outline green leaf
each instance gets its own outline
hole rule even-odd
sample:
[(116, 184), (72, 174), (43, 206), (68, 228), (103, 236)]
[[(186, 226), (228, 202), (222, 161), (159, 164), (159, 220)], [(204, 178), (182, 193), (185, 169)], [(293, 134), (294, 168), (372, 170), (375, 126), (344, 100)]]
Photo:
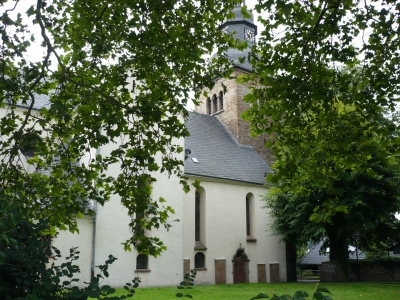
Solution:
[(319, 286), (317, 290), (317, 292), (321, 292), (330, 293), (330, 292), (327, 288), (323, 287), (321, 287)]
[(192, 187), (193, 185), (196, 189), (200, 189), (201, 187), (201, 181), (196, 179), (192, 184)]
[(5, 258), (5, 254), (1, 249), (0, 251), (0, 265), (4, 262)]
[(268, 298), (270, 298), (265, 294), (258, 294), (258, 295), (252, 298), (251, 299), (251, 300), (255, 299)]
[(9, 244), (9, 240), (8, 236), (4, 233), (0, 233), (0, 237), (5, 243), (7, 246)]
[(101, 287), (101, 291), (104, 292), (105, 292), (111, 289), (111, 287), (107, 285), (105, 285)]
[(295, 299), (296, 297), (299, 298), (306, 298), (308, 297), (308, 293), (307, 293), (304, 291), (296, 291), (294, 295)]

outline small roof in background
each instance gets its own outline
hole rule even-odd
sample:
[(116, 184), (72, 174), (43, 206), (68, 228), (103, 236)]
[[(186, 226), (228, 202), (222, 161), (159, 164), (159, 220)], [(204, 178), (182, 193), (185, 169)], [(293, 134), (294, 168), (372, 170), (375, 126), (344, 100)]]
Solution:
[(388, 249), (390, 256), (396, 257), (400, 257), (400, 244), (397, 244), (393, 246)]
[[(320, 254), (320, 252), (322, 245), (324, 241), (323, 240), (316, 244), (310, 249), (308, 253), (303, 256), (300, 261), (299, 264), (306, 265), (321, 265), (323, 261), (324, 262), (329, 261), (329, 253), (324, 254)], [(353, 251), (349, 251), (349, 259), (355, 259), (357, 258), (357, 254), (355, 250)], [(358, 259), (365, 259), (366, 255), (360, 250), (358, 250)]]
[[(191, 136), (185, 138), (185, 150), (190, 149), (190, 153), (185, 160), (185, 175), (192, 175), (244, 182), (263, 185), (266, 182), (265, 175), (272, 172), (271, 169), (257, 153), (253, 147), (239, 144), (218, 117), (201, 114), (194, 112), (189, 112), (189, 116), (186, 125)], [(192, 158), (196, 158), (198, 162), (194, 162)]]

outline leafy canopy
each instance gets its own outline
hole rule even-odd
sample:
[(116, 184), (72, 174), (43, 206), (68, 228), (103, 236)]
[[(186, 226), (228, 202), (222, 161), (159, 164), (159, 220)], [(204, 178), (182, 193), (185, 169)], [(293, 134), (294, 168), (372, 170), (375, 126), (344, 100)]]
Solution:
[[(266, 146), (271, 147), (276, 157), (273, 174), (269, 179), (274, 182), (284, 181), (286, 191), (305, 197), (317, 189), (323, 189), (332, 200), (343, 192), (334, 187), (335, 180), (349, 176), (349, 170), (358, 174), (367, 173), (373, 176), (374, 172), (369, 165), (375, 151), (393, 151), (397, 148), (399, 137), (392, 134), (397, 130), (398, 123), (388, 122), (377, 125), (384, 111), (393, 111), (399, 96), (399, 46), (399, 4), (395, 1), (285, 1), (259, 0), (256, 9), (262, 13), (260, 20), (265, 27), (257, 44), (253, 49), (252, 62), (255, 73), (244, 79), (253, 82), (253, 91), (244, 99), (254, 105), (243, 115), (251, 124), (254, 135), (265, 133), (272, 135)], [(333, 203), (326, 208), (333, 213), (339, 208)], [(338, 120), (345, 122), (343, 127)], [(344, 113), (348, 109), (352, 113)]]
[[(1, 46), (0, 79), (0, 104), (4, 111), (0, 120), (0, 200), (0, 222), (10, 215), (12, 207), (24, 208), (29, 219), (49, 218), (51, 225), (74, 231), (78, 230), (75, 217), (83, 213), (86, 199), (94, 200), (103, 206), (114, 194), (119, 196), (129, 215), (138, 215), (142, 218), (131, 218), (132, 237), (125, 244), (126, 250), (138, 240), (137, 248), (142, 253), (157, 255), (166, 247), (156, 237), (144, 237), (138, 227), (150, 229), (170, 226), (167, 221), (174, 208), (162, 205), (163, 199), (152, 199), (150, 185), (156, 180), (151, 172), (160, 172), (181, 177), (184, 188), (188, 188), (182, 173), (182, 148), (174, 140), (188, 135), (183, 122), (186, 115), (184, 106), (191, 97), (190, 93), (195, 87), (209, 86), (223, 64), (223, 55), (208, 61), (205, 57), (218, 45), (220, 54), (228, 44), (229, 37), (221, 34), (217, 29), (233, 5), (233, 1), (173, 0), (158, 1), (152, 0), (123, 1), (84, 0), (61, 0), (26, 2), (0, 0), (0, 7), (4, 8), (0, 16)], [(38, 59), (32, 58), (31, 45), (40, 43), (44, 54)], [(35, 152), (35, 157), (26, 157), (20, 150)], [(114, 145), (108, 153), (104, 151), (106, 145)], [(46, 97), (49, 105), (41, 107)], [(20, 105), (27, 106), (26, 110), (19, 109)], [(108, 172), (111, 167), (119, 172)]]
[[(366, 149), (361, 155), (351, 147), (352, 140), (343, 139), (340, 128), (333, 126), (337, 119), (337, 113), (332, 113), (340, 105), (356, 110), (359, 117), (349, 120), (356, 135), (363, 135), (372, 130), (384, 137), (395, 129), (395, 124), (379, 127), (371, 128), (369, 121), (379, 118), (384, 110), (394, 109), (399, 93), (399, 26), (398, 3), (394, 1), (302, 1), (260, 0), (255, 8), (262, 13), (260, 20), (265, 27), (257, 45), (253, 49), (252, 63), (255, 74), (246, 79), (254, 81), (252, 93), (244, 99), (254, 104), (245, 114), (245, 118), (251, 122), (253, 134), (267, 133), (273, 135), (268, 145), (272, 147), (276, 156), (274, 179), (278, 180), (284, 177), (291, 181), (291, 188), (297, 192), (302, 193), (302, 182), (304, 178), (317, 187), (331, 188), (330, 183), (331, 179), (344, 173), (347, 168), (362, 170), (365, 166), (372, 153)], [(315, 149), (321, 149), (327, 159), (326, 167), (320, 168), (316, 163)], [(304, 157), (303, 163), (297, 164), (297, 157)], [(385, 147), (389, 139), (384, 139), (381, 146)]]
[[(378, 140), (372, 135), (367, 135), (361, 138), (355, 134), (350, 121), (358, 116), (353, 110), (346, 112), (346, 118), (338, 117), (335, 130), (341, 129), (344, 138), (353, 138), (353, 150), (362, 155), (366, 146), (373, 154), (367, 162), (367, 172), (357, 172), (349, 167), (342, 177), (332, 178), (331, 185), (338, 194), (332, 195), (328, 189), (321, 187), (315, 187), (312, 182), (303, 181), (304, 187), (309, 193), (305, 196), (286, 189), (290, 182), (282, 180), (272, 186), (266, 198), (266, 205), (273, 217), (272, 229), (276, 233), (282, 235), (283, 239), (297, 245), (304, 245), (310, 241), (317, 242), (328, 237), (332, 255), (335, 250), (331, 243), (338, 244), (338, 239), (342, 238), (343, 248), (347, 250), (347, 245), (357, 245), (365, 251), (377, 247), (385, 250), (391, 242), (399, 241), (398, 233), (400, 229), (400, 222), (395, 218), (395, 214), (400, 208), (400, 166), (397, 160), (390, 151), (382, 148)], [(321, 168), (325, 167), (326, 161), (322, 150), (315, 150), (321, 158), (319, 164)], [(381, 123), (377, 123), (376, 127), (388, 121), (383, 118)], [(298, 157), (298, 163), (302, 164), (303, 158)]]
[(253, 134), (270, 134), (267, 144), (275, 153), (274, 173), (268, 178), (273, 187), (267, 198), (267, 205), (275, 219), (273, 226), (276, 232), (283, 235), (283, 239), (304, 244), (310, 237), (316, 241), (327, 235), (331, 241), (331, 250), (341, 261), (347, 254), (347, 244), (356, 233), (363, 244), (383, 242), (398, 229), (394, 214), (399, 211), (398, 123), (389, 116), (395, 109), (399, 96), (400, 51), (398, 1), (335, 1), (259, 0), (256, 8), (261, 14), (260, 20), (265, 27), (257, 44), (253, 48), (251, 57), (254, 73), (242, 79), (252, 83), (252, 93), (246, 96), (245, 100), (253, 105), (243, 115), (250, 122)]

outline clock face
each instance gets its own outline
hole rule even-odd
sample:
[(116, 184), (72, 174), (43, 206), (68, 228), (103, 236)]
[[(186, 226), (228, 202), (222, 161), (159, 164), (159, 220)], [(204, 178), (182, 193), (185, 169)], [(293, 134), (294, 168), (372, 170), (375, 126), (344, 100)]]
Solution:
[(253, 43), (255, 43), (255, 30), (247, 28), (244, 29), (245, 39)]

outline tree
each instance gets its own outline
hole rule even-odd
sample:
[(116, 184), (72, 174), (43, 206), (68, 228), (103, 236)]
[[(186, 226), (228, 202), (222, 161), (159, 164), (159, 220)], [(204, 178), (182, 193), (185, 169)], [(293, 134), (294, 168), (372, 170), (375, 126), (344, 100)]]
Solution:
[[(162, 205), (163, 199), (151, 199), (151, 185), (155, 180), (151, 172), (162, 172), (179, 176), (184, 188), (188, 188), (182, 172), (182, 160), (177, 154), (183, 150), (173, 140), (188, 135), (183, 122), (187, 114), (184, 107), (194, 87), (209, 86), (225, 62), (222, 55), (209, 61), (205, 58), (217, 43), (220, 54), (228, 44), (229, 37), (216, 30), (233, 6), (233, 1), (167, 0), (163, 1), (145, 0), (132, 1), (70, 0), (37, 1), (29, 4), (22, 13), (15, 13), (24, 3), (1, 0), (0, 5), (5, 9), (0, 17), (0, 27), (2, 35), (0, 71), (0, 103), (6, 113), (0, 119), (1, 138), (0, 143), (0, 222), (10, 219), (14, 208), (23, 209), (28, 220), (47, 219), (51, 226), (77, 231), (76, 217), (84, 212), (85, 199), (95, 200), (102, 205), (114, 194), (119, 196), (129, 215), (139, 215), (143, 218), (131, 218), (132, 237), (124, 244), (127, 249), (134, 243), (140, 252), (156, 256), (166, 247), (156, 238), (143, 236), (136, 223), (147, 229), (170, 226), (167, 220), (174, 208)], [(43, 56), (36, 60), (30, 56), (33, 43), (41, 43)], [(96, 154), (96, 149), (108, 144), (116, 144), (115, 149), (107, 156)], [(107, 171), (112, 164), (120, 164), (120, 173), (110, 175)], [(42, 96), (48, 97), (49, 104), (38, 109)], [(17, 108), (20, 103), (29, 107), (24, 113)], [(34, 157), (27, 157), (20, 151), (36, 153)], [(28, 165), (41, 172), (27, 172)], [(161, 160), (155, 160), (156, 154), (161, 154)], [(7, 231), (0, 238), (7, 240)]]
[(253, 134), (268, 133), (271, 137), (266, 146), (272, 148), (276, 158), (273, 175), (268, 179), (280, 187), (282, 194), (310, 206), (306, 214), (302, 214), (298, 224), (308, 224), (311, 216), (315, 227), (319, 224), (331, 224), (337, 216), (345, 217), (355, 202), (345, 203), (344, 198), (347, 184), (355, 192), (361, 187), (352, 182), (362, 175), (378, 181), (381, 169), (372, 168), (378, 159), (379, 167), (395, 175), (398, 150), (398, 122), (381, 122), (383, 112), (394, 111), (399, 94), (399, 26), (398, 3), (393, 1), (305, 1), (259, 0), (256, 9), (262, 13), (260, 20), (265, 27), (251, 57), (254, 73), (242, 79), (253, 83), (252, 92), (244, 99), (253, 104), (243, 117), (250, 121)]
[[(312, 182), (303, 181), (304, 187), (308, 192), (307, 197), (290, 190), (290, 182), (283, 180), (273, 185), (266, 199), (266, 207), (270, 209), (273, 217), (273, 232), (282, 235), (283, 239), (296, 245), (303, 245), (310, 241), (317, 242), (327, 237), (325, 245), (330, 248), (330, 260), (339, 262), (345, 271), (348, 258), (348, 245), (355, 245), (366, 251), (378, 248), (386, 250), (390, 240), (399, 242), (400, 221), (396, 219), (395, 213), (399, 211), (400, 203), (400, 166), (397, 153), (394, 155), (391, 149), (382, 148), (376, 135), (371, 132), (359, 136), (353, 126), (353, 120), (359, 116), (354, 109), (346, 109), (341, 113), (336, 114), (337, 119), (335, 128), (331, 131), (340, 131), (343, 139), (352, 139), (352, 149), (362, 156), (367, 150), (374, 154), (367, 161), (366, 169), (360, 172), (348, 167), (344, 175), (332, 179), (331, 186), (337, 193), (333, 196), (329, 189), (322, 187), (315, 187)], [(313, 149), (316, 159), (320, 159), (319, 164), (320, 168), (325, 168), (327, 163), (323, 148), (319, 149)], [(374, 124), (377, 128), (389, 120), (382, 118), (381, 122)], [(297, 163), (303, 163), (303, 158), (298, 156)]]
[(100, 286), (105, 277), (109, 277), (108, 268), (117, 259), (110, 255), (104, 264), (97, 266), (99, 272), (82, 288), (73, 285), (80, 280), (74, 276), (81, 271), (79, 266), (74, 264), (79, 258), (80, 252), (74, 247), (70, 249), (69, 255), (63, 263), (56, 265), (53, 260), (61, 258), (60, 251), (50, 244), (54, 231), (46, 220), (42, 219), (32, 222), (25, 218), (23, 210), (19, 211), (13, 210), (14, 220), (0, 223), (2, 233), (6, 232), (10, 243), (4, 239), (0, 239), (0, 245), (6, 258), (0, 265), (0, 297), (5, 300), (18, 299), (34, 299), (51, 300), (56, 299), (81, 300), (90, 298), (103, 299), (125, 299), (134, 295), (135, 289), (140, 282), (140, 278), (134, 278), (131, 283), (125, 284), (126, 295), (112, 296), (116, 290), (106, 285)]
[[(379, 119), (384, 110), (393, 110), (399, 95), (399, 51), (397, 3), (392, 1), (375, 2), (345, 1), (284, 1), (260, 0), (256, 8), (262, 15), (261, 21), (265, 27), (257, 44), (253, 49), (252, 61), (254, 74), (246, 78), (254, 83), (252, 93), (244, 99), (254, 105), (245, 113), (245, 118), (250, 121), (254, 134), (269, 133), (272, 137), (268, 144), (275, 154), (277, 163), (274, 174), (276, 180), (285, 177), (290, 179), (292, 188), (302, 194), (302, 179), (305, 175), (315, 187), (329, 187), (331, 179), (343, 173), (348, 167), (362, 169), (372, 153), (366, 152), (363, 157), (350, 150), (350, 141), (341, 139), (341, 131), (332, 132), (337, 115), (332, 114), (333, 108), (339, 101), (346, 105), (352, 105), (359, 115), (351, 124), (361, 133), (368, 129), (368, 120)], [(325, 148), (326, 155), (336, 168), (319, 168), (312, 159), (314, 155), (310, 150), (312, 145), (330, 145)], [(398, 124), (389, 124), (375, 129), (379, 131), (383, 137), (393, 132)], [(314, 124), (310, 125), (309, 117), (315, 118), (319, 128), (319, 135), (313, 134)], [(296, 155), (309, 158), (300, 165), (296, 164)]]

